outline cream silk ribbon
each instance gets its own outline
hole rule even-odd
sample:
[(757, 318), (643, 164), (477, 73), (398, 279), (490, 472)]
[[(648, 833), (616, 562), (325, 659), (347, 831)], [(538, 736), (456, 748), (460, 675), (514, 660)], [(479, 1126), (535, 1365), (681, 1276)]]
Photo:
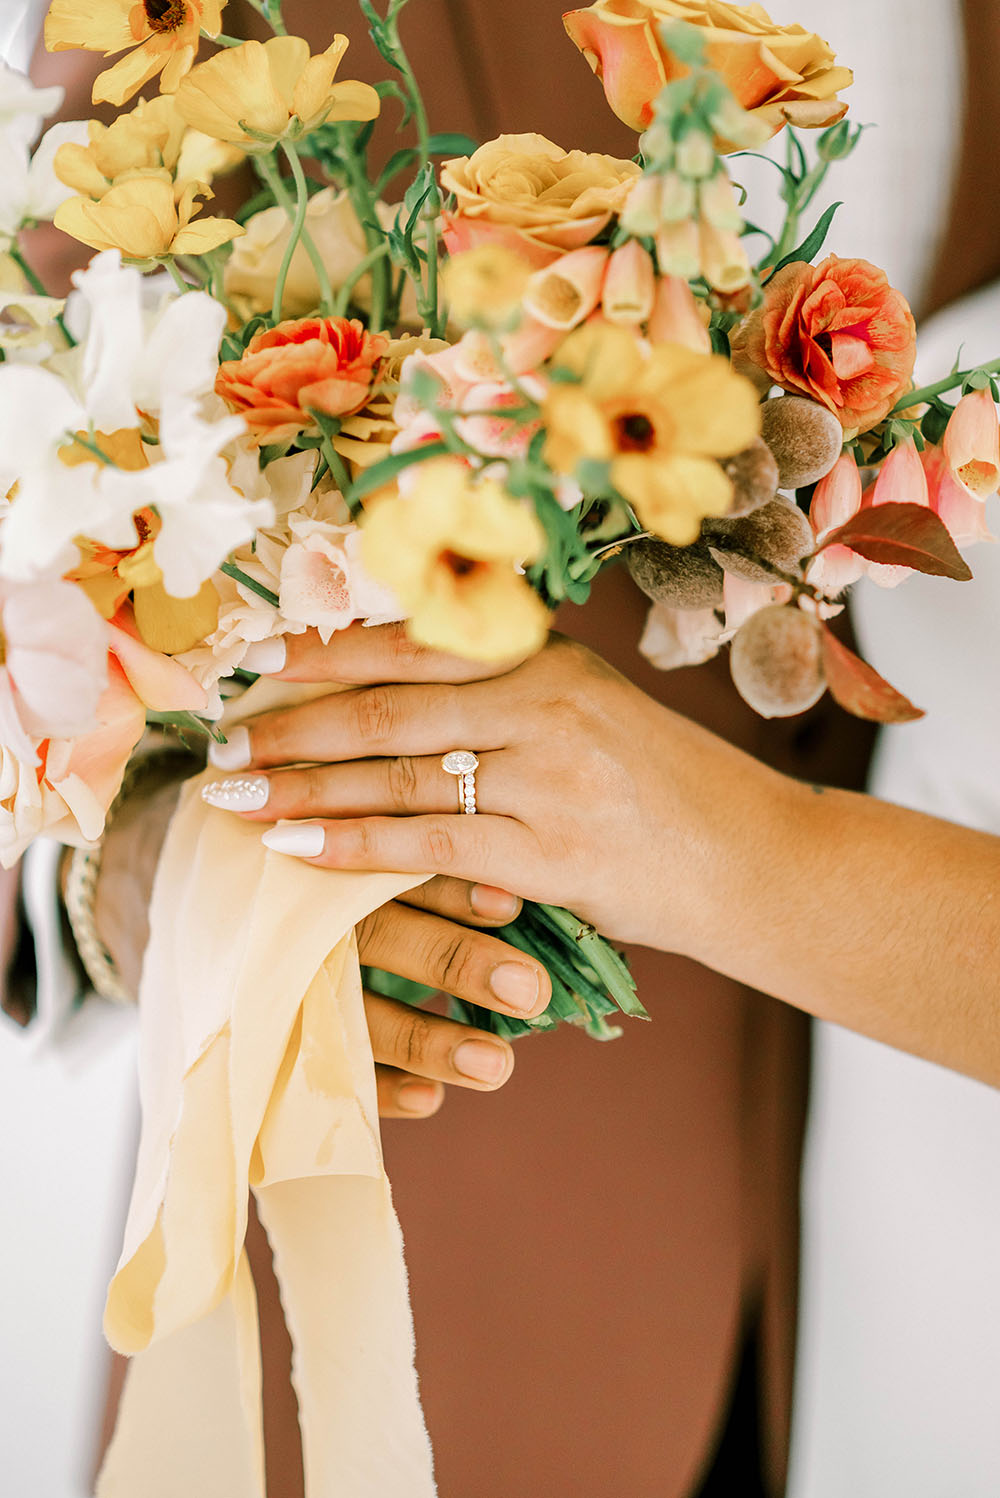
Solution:
[[(208, 807), (198, 795), (206, 775), (185, 786), (158, 868), (140, 997), (141, 1143), (122, 1256), (108, 1295), (104, 1326), (111, 1345), (132, 1357), (114, 1437), (98, 1482), (97, 1498), (265, 1498), (260, 1355), (255, 1293), (244, 1249), (249, 1189), (269, 1237), (294, 1351), (293, 1379), (299, 1403), (307, 1498), (433, 1498), (432, 1458), (417, 1391), (412, 1327), (401, 1237), (382, 1160), (372, 1055), (364, 1014), (354, 927), (368, 913), (420, 881), (420, 876), (348, 874), (322, 870), (264, 849), (260, 826)], [(275, 703), (274, 685), (261, 683), (244, 696), (228, 723)]]

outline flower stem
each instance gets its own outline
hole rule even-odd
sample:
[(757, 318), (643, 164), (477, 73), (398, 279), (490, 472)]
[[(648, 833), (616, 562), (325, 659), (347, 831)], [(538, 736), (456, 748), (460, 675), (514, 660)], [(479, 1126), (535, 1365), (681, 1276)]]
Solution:
[(227, 48), (237, 47), (243, 45), (243, 39), (222, 33), (212, 36), (209, 32), (202, 30), (201, 35), (204, 39), (214, 43), (219, 46)]
[[(40, 296), (47, 297), (48, 293), (43, 283), (24, 256), (17, 244), (12, 244), (8, 252), (10, 257), (22, 272), (34, 292)], [(77, 341), (69, 331), (62, 313), (58, 313), (54, 318), (69, 347), (74, 347)]]
[(276, 608), (279, 608), (279, 597), (271, 590), (251, 577), (235, 564), (227, 561), (221, 564), (219, 570), (224, 574), (243, 586)]
[(331, 438), (324, 434), (321, 450), (323, 456), (340, 493), (345, 499), (352, 486), (352, 481), (345, 462), (334, 446)]
[(333, 309), (333, 316), (344, 316), (350, 300), (350, 296), (356, 285), (371, 268), (389, 252), (388, 242), (384, 242), (368, 252), (356, 266), (340, 288), (336, 296)]
[(249, 5), (266, 20), (276, 35), (286, 35), (287, 31), (282, 17), (281, 0), (248, 0)]
[[(257, 159), (256, 165), (279, 205), (283, 208), (293, 224), (292, 251), (293, 255), (295, 238), (294, 225), (298, 216), (299, 205), (288, 193), (273, 158), (263, 156)], [(303, 211), (301, 228), (298, 237), (311, 261), (320, 289), (320, 310), (325, 315), (330, 315), (333, 307), (333, 294), (328, 275), (320, 253), (305, 226), (305, 212)], [(284, 148), (295, 174), (297, 163), (296, 185), (298, 194), (298, 181), (301, 176), (305, 193), (304, 176), (294, 147), (286, 144)]]
[(927, 403), (937, 396), (959, 387), (974, 374), (981, 372), (985, 374), (1000, 374), (1000, 357), (987, 363), (964, 370), (957, 370), (937, 382), (908, 393), (900, 399), (888, 414), (889, 418), (917, 405)]
[[(381, 229), (374, 227), (378, 222), (373, 188), (362, 161), (341, 128), (340, 137), (342, 148), (341, 156), (346, 170), (348, 190), (355, 213), (364, 233), (369, 254), (386, 243)], [(390, 277), (390, 269), (385, 257), (380, 257), (372, 263), (372, 292), (369, 325), (372, 331), (381, 331), (385, 319)]]

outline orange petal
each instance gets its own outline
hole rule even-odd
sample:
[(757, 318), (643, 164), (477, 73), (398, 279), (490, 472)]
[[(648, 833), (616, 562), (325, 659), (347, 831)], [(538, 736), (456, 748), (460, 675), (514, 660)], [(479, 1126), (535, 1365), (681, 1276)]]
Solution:
[(207, 704), (206, 692), (188, 671), (171, 658), (151, 649), (139, 639), (130, 611), (122, 609), (111, 626), (111, 651), (117, 658), (135, 694), (146, 707), (159, 712), (204, 710)]

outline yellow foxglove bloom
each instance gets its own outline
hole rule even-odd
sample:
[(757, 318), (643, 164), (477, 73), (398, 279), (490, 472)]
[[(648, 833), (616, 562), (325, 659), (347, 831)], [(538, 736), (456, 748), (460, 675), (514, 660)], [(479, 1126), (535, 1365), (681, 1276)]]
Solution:
[(634, 508), (643, 526), (674, 545), (687, 546), (697, 539), (703, 518), (723, 516), (732, 504), (733, 487), (718, 461), (744, 450), (760, 433), (760, 410), (752, 382), (733, 371), (727, 359), (669, 343), (649, 347), (632, 332), (613, 325), (589, 325), (572, 334), (561, 347), (557, 361), (579, 381), (554, 383), (545, 402), (546, 459), (558, 470), (572, 475), (582, 458), (609, 462), (611, 483)]
[(80, 48), (103, 53), (107, 57), (128, 50), (128, 55), (98, 76), (93, 87), (93, 103), (107, 102), (119, 107), (159, 74), (161, 90), (172, 93), (194, 62), (203, 30), (213, 37), (219, 35), (224, 0), (121, 0), (52, 0), (45, 24), (45, 43), (50, 52)]
[(378, 500), (363, 521), (363, 561), (374, 578), (389, 585), (409, 614), (409, 635), (424, 644), (475, 659), (497, 661), (532, 653), (545, 642), (549, 612), (517, 568), (542, 556), (546, 537), (532, 508), (509, 495), (498, 482), (488, 479), (475, 481), (464, 463), (446, 457), (421, 464), (412, 491)]
[(349, 39), (338, 34), (327, 51), (311, 57), (307, 41), (296, 36), (279, 36), (262, 43), (253, 40), (225, 50), (195, 68), (181, 84), (176, 95), (179, 110), (190, 126), (208, 135), (251, 151), (270, 150), (280, 138), (294, 140), (327, 121), (368, 121), (379, 115), (380, 99), (373, 86), (354, 80), (333, 82)]
[(171, 182), (155, 176), (138, 176), (115, 184), (96, 202), (82, 196), (70, 199), (58, 210), (54, 221), (58, 228), (98, 250), (119, 248), (125, 260), (150, 261), (176, 254), (200, 255), (243, 235), (244, 229), (233, 220), (214, 217), (194, 219), (199, 198), (212, 195), (204, 183), (187, 183), (178, 202)]

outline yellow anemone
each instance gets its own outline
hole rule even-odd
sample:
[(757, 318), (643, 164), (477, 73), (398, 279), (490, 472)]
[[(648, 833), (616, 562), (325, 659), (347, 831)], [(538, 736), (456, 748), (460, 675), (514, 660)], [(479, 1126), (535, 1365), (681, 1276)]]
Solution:
[(572, 474), (582, 459), (608, 461), (613, 487), (633, 506), (642, 525), (672, 544), (684, 546), (697, 539), (703, 518), (725, 515), (732, 503), (732, 485), (718, 461), (744, 450), (760, 432), (759, 398), (749, 380), (735, 373), (726, 359), (665, 343), (650, 349), (624, 328), (594, 325), (581, 329), (564, 342), (556, 358), (577, 380), (553, 384), (545, 403), (546, 459), (559, 471)]
[(126, 57), (99, 75), (93, 86), (93, 103), (107, 102), (120, 107), (159, 73), (162, 91), (173, 92), (194, 63), (202, 30), (214, 37), (220, 33), (224, 0), (111, 0), (52, 0), (45, 24), (45, 42), (49, 52), (81, 48), (110, 56), (131, 48)]
[(327, 121), (368, 121), (377, 117), (381, 105), (376, 89), (358, 80), (333, 81), (348, 44), (347, 36), (337, 35), (327, 51), (311, 57), (307, 41), (297, 36), (277, 36), (264, 43), (250, 41), (225, 50), (195, 68), (181, 84), (177, 93), (177, 105), (188, 124), (208, 135), (250, 150), (270, 149), (280, 138), (296, 139)]
[(476, 660), (498, 661), (532, 653), (542, 646), (548, 629), (548, 612), (517, 567), (542, 556), (546, 539), (533, 509), (510, 496), (496, 481), (476, 480), (461, 461), (442, 459), (422, 463), (412, 492), (380, 499), (363, 521), (363, 559), (372, 576), (392, 587), (409, 616), (408, 630), (413, 638), (427, 645)]
[(84, 196), (99, 201), (116, 182), (139, 176), (156, 176), (175, 183), (175, 196), (180, 196), (187, 181), (211, 182), (216, 175), (236, 167), (244, 158), (244, 153), (189, 128), (178, 112), (173, 96), (161, 96), (139, 103), (132, 111), (115, 119), (109, 127), (97, 120), (88, 121), (88, 145), (67, 142), (56, 151), (53, 168), (60, 181)]
[(193, 220), (201, 197), (211, 196), (211, 190), (203, 183), (186, 183), (179, 201), (175, 201), (173, 183), (154, 176), (139, 176), (115, 184), (96, 202), (81, 196), (70, 199), (59, 208), (54, 220), (59, 229), (98, 250), (118, 248), (126, 260), (149, 261), (176, 254), (201, 255), (245, 233), (236, 221), (211, 216)]

